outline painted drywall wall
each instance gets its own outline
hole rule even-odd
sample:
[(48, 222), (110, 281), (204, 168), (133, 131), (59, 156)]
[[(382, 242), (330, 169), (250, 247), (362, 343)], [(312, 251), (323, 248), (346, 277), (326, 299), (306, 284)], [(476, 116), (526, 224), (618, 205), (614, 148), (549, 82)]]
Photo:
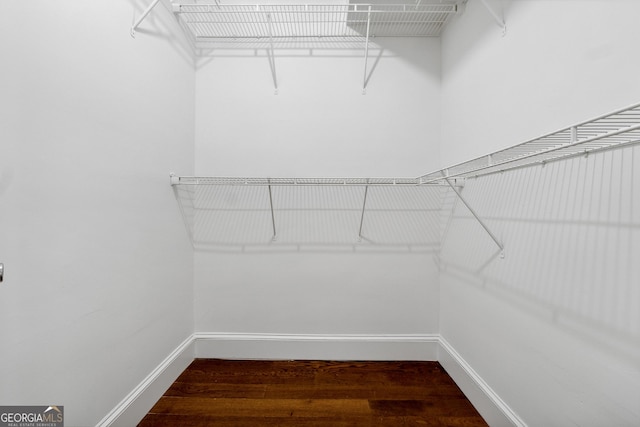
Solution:
[(0, 405), (65, 405), (66, 426), (94, 426), (193, 331), (192, 302), (192, 251), (168, 177), (171, 169), (193, 171), (194, 71), (185, 48), (173, 35), (177, 33), (171, 14), (161, 4), (141, 27), (136, 40), (128, 34), (134, 15), (139, 16), (146, 2), (130, 1), (58, 1), (7, 1), (0, 4), (0, 49), (2, 56), (0, 111), (0, 262), (5, 263), (5, 280), (0, 286)]
[[(640, 391), (639, 266), (640, 245), (639, 154), (637, 147), (467, 181), (463, 194), (505, 245), (505, 259), (500, 259), (495, 245), (462, 205), (458, 203), (443, 243), (440, 296), (441, 334), (527, 425), (631, 426), (640, 423), (637, 397)], [(443, 166), (510, 145), (640, 101), (640, 61), (631, 54), (640, 42), (640, 31), (633, 18), (640, 13), (640, 3), (627, 1), (554, 1), (503, 1), (507, 31), (505, 36), (479, 1), (468, 3), (466, 12), (454, 21), (443, 36)]]
[(480, 1), (470, 1), (462, 14), (453, 19), (443, 34), (442, 65), (442, 105), (443, 117), (441, 161), (443, 167), (534, 138), (570, 125), (638, 102), (637, 60), (631, 53), (639, 41), (632, 17), (637, 10), (637, 2), (629, 0), (575, 2), (546, 0), (537, 1), (492, 1), (486, 2), (507, 20), (505, 34)]
[[(432, 258), (438, 246), (439, 190), (370, 188), (360, 242), (358, 238), (364, 201), (364, 187), (274, 187), (271, 194), (275, 220), (271, 217), (268, 187), (199, 190), (190, 200), (196, 200), (194, 242), (198, 248), (195, 258), (196, 332), (318, 334), (408, 334), (437, 332), (437, 267)], [(366, 95), (362, 94), (365, 70), (362, 44), (357, 50), (353, 43), (299, 44), (274, 49), (278, 94), (274, 93), (273, 75), (265, 49), (219, 50), (200, 64), (196, 74), (196, 173), (200, 175), (284, 177), (415, 176), (438, 165), (440, 106), (439, 39), (376, 39), (369, 51)], [(278, 238), (272, 241), (274, 227)]]
[(306, 45), (302, 42), (275, 50), (275, 73), (278, 83), (278, 95), (274, 95), (275, 90), (267, 49), (218, 49), (203, 59), (197, 71), (196, 171), (201, 174), (255, 176), (417, 176), (438, 164), (440, 108), (440, 57), (438, 39), (403, 39), (377, 38), (370, 44), (367, 74), (367, 94), (362, 96), (365, 68), (363, 43), (316, 42)]

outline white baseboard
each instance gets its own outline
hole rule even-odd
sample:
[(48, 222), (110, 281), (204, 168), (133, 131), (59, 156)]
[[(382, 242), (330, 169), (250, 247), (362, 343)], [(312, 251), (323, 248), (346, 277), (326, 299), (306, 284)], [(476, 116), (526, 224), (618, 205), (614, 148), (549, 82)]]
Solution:
[(438, 335), (434, 334), (406, 335), (402, 334), (382, 335), (311, 335), (289, 334), (246, 334), (224, 333), (195, 333), (196, 345), (195, 353), (198, 358), (244, 359), (314, 360), (437, 360), (438, 344)]
[(194, 359), (194, 338), (192, 334), (168, 356), (137, 386), (110, 412), (98, 423), (95, 427), (131, 427), (137, 425), (170, 386)]
[(522, 427), (527, 426), (466, 362), (444, 338), (437, 334), (345, 335), (252, 334), (239, 333), (195, 333), (181, 344), (105, 417), (95, 427), (130, 427), (136, 425), (194, 358), (297, 360), (394, 360), (439, 361), (491, 427), (511, 426)]
[(517, 415), (499, 396), (473, 369), (441, 335), (439, 341), (440, 349), (438, 357), (439, 362), (489, 425), (493, 427), (526, 427), (526, 424)]

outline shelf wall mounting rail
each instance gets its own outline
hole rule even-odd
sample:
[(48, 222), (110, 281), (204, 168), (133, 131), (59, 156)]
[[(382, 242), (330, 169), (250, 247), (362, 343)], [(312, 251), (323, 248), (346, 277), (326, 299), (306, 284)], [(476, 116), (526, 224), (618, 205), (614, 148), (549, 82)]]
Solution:
[(538, 165), (603, 151), (622, 148), (640, 143), (640, 103), (579, 123), (519, 144), (439, 170), (428, 173), (419, 177), (420, 182), (425, 184), (444, 183), (444, 176), (450, 178), (470, 178), (504, 172), (509, 170)]

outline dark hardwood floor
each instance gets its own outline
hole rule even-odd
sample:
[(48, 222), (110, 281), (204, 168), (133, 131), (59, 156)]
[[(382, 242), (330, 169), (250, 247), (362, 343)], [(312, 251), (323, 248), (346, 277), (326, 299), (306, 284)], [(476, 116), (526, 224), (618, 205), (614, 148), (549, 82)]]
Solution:
[(330, 427), (361, 426), (488, 426), (438, 362), (336, 362), (314, 361), (252, 361), (196, 359), (180, 376), (140, 423), (138, 427), (263, 426), (325, 426)]

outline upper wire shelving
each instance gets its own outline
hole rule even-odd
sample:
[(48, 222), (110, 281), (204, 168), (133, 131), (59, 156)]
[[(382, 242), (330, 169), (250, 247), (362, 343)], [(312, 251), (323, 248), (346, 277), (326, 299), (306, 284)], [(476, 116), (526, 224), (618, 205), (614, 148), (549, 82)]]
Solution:
[(559, 130), (495, 152), (453, 165), (446, 168), (434, 171), (419, 177), (420, 182), (424, 184), (443, 183), (446, 178), (468, 178), (503, 172), (513, 169), (542, 164), (603, 151), (621, 148), (640, 142), (640, 103)]
[(200, 2), (196, 4), (183, 2), (173, 2), (173, 11), (189, 34), (197, 47), (206, 47), (208, 42), (226, 40), (239, 41), (271, 40), (278, 41), (301, 38), (322, 39), (333, 38), (402, 37), (432, 37), (439, 36), (446, 23), (458, 10), (458, 1), (444, 1), (386, 5), (374, 4), (299, 4), (277, 5), (229, 5), (216, 2)]
[[(289, 4), (224, 4), (219, 0), (165, 0), (170, 2), (173, 13), (193, 46), (195, 55), (208, 55), (220, 48), (246, 48), (267, 50), (276, 95), (278, 87), (274, 49), (290, 46), (304, 41), (311, 48), (330, 45), (335, 47), (336, 43), (353, 42), (363, 49), (364, 65), (362, 92), (366, 93), (368, 69), (367, 65), (370, 40), (376, 37), (438, 37), (451, 17), (459, 12), (463, 0), (419, 0), (410, 4), (365, 4), (361, 3), (311, 4), (307, 3)], [(154, 0), (135, 21), (130, 31), (134, 37), (137, 28), (161, 0)]]

